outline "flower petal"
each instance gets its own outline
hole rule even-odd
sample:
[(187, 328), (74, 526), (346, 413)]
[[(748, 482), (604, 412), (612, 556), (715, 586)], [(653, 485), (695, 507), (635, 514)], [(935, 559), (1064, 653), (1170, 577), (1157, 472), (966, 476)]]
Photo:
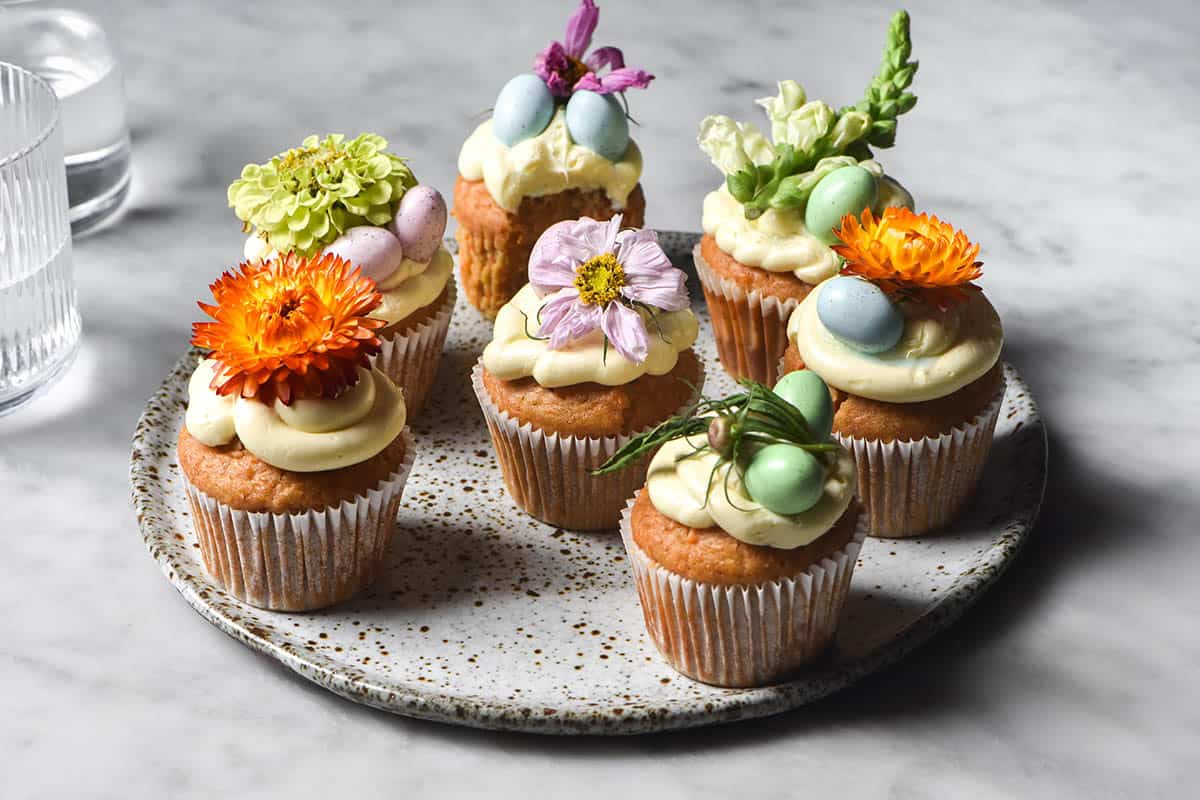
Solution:
[(579, 299), (578, 291), (573, 289), (564, 289), (552, 297), (539, 311), (541, 322), (538, 336), (549, 336), (548, 348), (553, 349), (562, 349), (570, 342), (587, 334), (600, 326), (600, 308), (582, 303)]
[(680, 311), (691, 305), (686, 288), (686, 274), (674, 267), (658, 243), (656, 233), (646, 230), (628, 230), (621, 232), (619, 246), (619, 257), (625, 272), (627, 283), (621, 290), (623, 296), (667, 311)]
[(576, 82), (574, 89), (591, 91), (601, 94), (608, 94), (619, 93), (631, 88), (638, 88), (645, 89), (655, 77), (644, 70), (632, 68), (622, 67), (602, 76), (594, 72), (588, 72)]
[(572, 74), (572, 67), (566, 51), (560, 42), (553, 41), (540, 53), (536, 57), (534, 63), (534, 71), (547, 85), (553, 96), (560, 98), (567, 97), (571, 94), (572, 88), (566, 76)]
[(580, 6), (570, 18), (567, 24), (565, 40), (565, 47), (567, 54), (581, 60), (591, 42), (599, 18), (599, 11), (593, 0), (581, 0)]
[(594, 71), (598, 71), (606, 66), (614, 69), (625, 67), (623, 53), (618, 47), (607, 46), (595, 49), (584, 62)]
[(632, 363), (639, 364), (644, 362), (648, 353), (648, 343), (644, 320), (638, 312), (618, 302), (613, 302), (608, 304), (603, 313), (600, 326), (605, 336), (621, 356)]
[(579, 263), (587, 257), (586, 250), (572, 234), (574, 221), (566, 221), (557, 223), (544, 231), (533, 247), (528, 264), (530, 282), (541, 296), (560, 288), (572, 286), (575, 276), (575, 269)]

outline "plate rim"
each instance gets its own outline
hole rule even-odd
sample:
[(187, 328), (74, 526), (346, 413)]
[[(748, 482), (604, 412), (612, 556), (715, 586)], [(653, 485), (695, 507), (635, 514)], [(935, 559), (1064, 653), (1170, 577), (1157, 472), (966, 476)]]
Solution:
[(476, 728), (560, 735), (627, 735), (686, 729), (771, 715), (791, 710), (846, 688), (867, 675), (899, 661), (938, 632), (953, 623), (994, 584), (1018, 555), (1033, 531), (1045, 494), (1049, 456), (1046, 426), (1035, 398), (1014, 366), (1004, 361), (1008, 392), (1023, 392), (1028, 409), (1024, 428), (1037, 427), (1040, 452), (1036, 491), (1026, 507), (1013, 509), (1002, 525), (1005, 533), (1013, 533), (1013, 546), (990, 546), (972, 573), (959, 575), (931, 608), (898, 634), (855, 660), (841, 663), (833, 673), (805, 675), (771, 687), (726, 690), (722, 701), (654, 708), (642, 705), (627, 706), (619, 716), (555, 709), (551, 715), (515, 701), (504, 702), (467, 693), (457, 695), (444, 689), (426, 690), (345, 674), (344, 667), (325, 654), (296, 651), (215, 608), (201, 596), (202, 590), (220, 590), (204, 576), (202, 564), (197, 578), (183, 577), (167, 550), (156, 546), (154, 493), (141, 484), (162, 481), (164, 477), (149, 469), (158, 457), (147, 451), (146, 434), (157, 425), (152, 418), (158, 408), (169, 406), (171, 397), (194, 367), (201, 351), (192, 347), (178, 360), (143, 408), (132, 437), (129, 473), (132, 500), (143, 542), (168, 580), (201, 617), (237, 641), (272, 658), (308, 680), (351, 701), (401, 715)]

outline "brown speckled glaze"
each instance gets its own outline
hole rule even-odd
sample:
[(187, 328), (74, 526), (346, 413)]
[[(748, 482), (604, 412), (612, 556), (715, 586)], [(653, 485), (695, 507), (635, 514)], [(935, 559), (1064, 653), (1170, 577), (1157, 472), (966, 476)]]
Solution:
[[(134, 435), (131, 462), (132, 498), (146, 545), (170, 581), (201, 615), (228, 634), (341, 696), (395, 713), (464, 725), (552, 734), (630, 734), (718, 723), (778, 713), (818, 699), (903, 656), (961, 614), (1005, 569), (1028, 535), (1042, 499), (1047, 452), (1044, 427), (1028, 389), (1014, 369), (1006, 364), (1007, 392), (982, 485), (963, 519), (936, 536), (899, 540), (867, 540), (860, 554), (841, 627), (829, 654), (788, 682), (757, 689), (719, 689), (693, 682), (669, 669), (648, 639), (618, 533), (569, 534), (541, 524), (520, 512), (506, 495), (483, 419), (471, 389), (469, 373), (492, 327), (460, 299), (435, 391), (423, 416), (413, 426), (419, 454), (404, 496), (385, 573), (362, 595), (332, 609), (304, 614), (273, 613), (247, 606), (216, 588), (203, 570), (173, 447), (186, 402), (186, 383), (198, 354), (186, 353), (148, 404)], [(699, 353), (707, 361), (711, 395), (731, 388), (715, 357), (702, 302)], [(695, 235), (664, 233), (662, 241), (677, 264), (689, 268)]]

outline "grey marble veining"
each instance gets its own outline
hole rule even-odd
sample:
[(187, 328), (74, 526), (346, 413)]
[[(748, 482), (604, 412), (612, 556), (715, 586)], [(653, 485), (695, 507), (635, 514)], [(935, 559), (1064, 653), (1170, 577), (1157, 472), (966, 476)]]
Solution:
[[(130, 207), (120, 223), (77, 243), (75, 264), (86, 334), (80, 358), (64, 381), (32, 408), (0, 422), (0, 679), (0, 796), (259, 797), (491, 792), (492, 796), (726, 796), (749, 789), (765, 796), (928, 797), (1177, 797), (1195, 794), (1188, 766), (1200, 749), (1198, 587), (1200, 491), (1200, 294), (1195, 290), (1196, 142), (1200, 140), (1200, 15), (1192, 3), (913, 3), (918, 107), (900, 122), (899, 146), (881, 158), (919, 200), (983, 241), (986, 288), (1007, 322), (1007, 356), (1033, 385), (1051, 432), (1051, 479), (1041, 523), (1025, 553), (998, 586), (954, 628), (888, 671), (819, 704), (785, 716), (722, 728), (627, 740), (557, 740), (480, 732), (395, 718), (344, 702), (231, 641), (188, 609), (144, 551), (127, 500), (128, 437), (142, 405), (182, 350), (206, 284), (241, 250), (238, 228), (223, 193), (244, 162), (263, 158), (312, 131), (374, 129), (388, 136), (425, 181), (450, 190), (458, 145), (504, 81), (560, 30), (571, 3), (550, 3), (106, 2), (82, 3), (118, 38), (126, 70), (136, 174)], [(659, 76), (652, 90), (631, 96), (645, 158), (649, 224), (694, 230), (702, 196), (719, 177), (693, 144), (695, 122), (710, 112), (758, 118), (751, 101), (788, 76), (835, 105), (855, 99), (872, 72), (890, 8), (887, 4), (606, 2), (598, 36)]]

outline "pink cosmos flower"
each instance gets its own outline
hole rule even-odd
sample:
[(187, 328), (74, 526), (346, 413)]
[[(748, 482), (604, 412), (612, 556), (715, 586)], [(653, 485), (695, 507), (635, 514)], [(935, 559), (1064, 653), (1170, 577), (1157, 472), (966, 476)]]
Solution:
[[(584, 58), (599, 19), (599, 10), (593, 0), (581, 0), (580, 6), (569, 19), (564, 43), (553, 41), (535, 58), (534, 69), (536, 74), (544, 80), (554, 97), (567, 98), (576, 90), (587, 90), (602, 94), (619, 93), (631, 88), (647, 88), (654, 76), (644, 70), (626, 67), (621, 49), (612, 46), (597, 48), (589, 57)], [(608, 73), (600, 76), (599, 71), (606, 67), (611, 68)]]
[(545, 231), (535, 244), (529, 262), (530, 282), (539, 297), (547, 299), (540, 309), (538, 337), (548, 337), (550, 349), (558, 349), (599, 328), (618, 353), (629, 361), (640, 365), (648, 354), (646, 322), (638, 309), (676, 311), (689, 307), (685, 273), (673, 267), (657, 240), (655, 231), (640, 229), (621, 230), (621, 214), (605, 223), (588, 218), (557, 223)]

